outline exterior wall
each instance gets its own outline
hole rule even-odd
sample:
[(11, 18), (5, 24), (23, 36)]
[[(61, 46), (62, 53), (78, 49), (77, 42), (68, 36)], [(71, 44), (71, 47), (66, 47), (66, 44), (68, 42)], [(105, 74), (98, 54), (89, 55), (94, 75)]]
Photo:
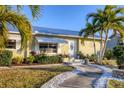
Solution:
[(110, 49), (111, 49), (118, 45), (119, 38), (113, 38), (110, 40), (108, 40), (107, 44), (107, 48)]
[[(90, 55), (94, 54), (94, 51), (93, 40), (90, 39), (84, 40), (84, 43), (81, 42), (81, 39), (79, 39), (79, 42), (78, 46), (79, 44), (78, 49), (80, 51), (85, 55), (88, 55), (86, 54)], [(95, 43), (96, 45), (97, 53), (100, 49), (100, 41), (97, 40)]]
[[(71, 51), (72, 51), (70, 47), (71, 41), (73, 44), (74, 52), (72, 56), (74, 56), (77, 50), (77, 41), (76, 40), (78, 39), (74, 38), (63, 37), (53, 36), (41, 35), (39, 36), (34, 36), (37, 37), (42, 37), (40, 38), (45, 37), (58, 38), (66, 40), (68, 43), (67, 44), (65, 43), (58, 43), (58, 47), (57, 54), (65, 54), (70, 55)], [(36, 39), (34, 40), (35, 44), (34, 42), (35, 45), (33, 49), (35, 51), (38, 53), (39, 53), (39, 44)], [(55, 54), (55, 53), (54, 52), (54, 54)]]
[[(84, 40), (84, 45), (82, 42), (81, 44), (81, 39), (79, 38), (75, 38), (71, 37), (73, 38), (67, 37), (54, 36), (50, 35), (52, 36), (42, 35), (38, 35), (41, 37), (51, 37), (60, 38), (65, 40), (69, 42), (67, 44), (63, 43), (59, 43), (58, 46), (57, 54), (66, 54), (70, 56), (75, 56), (75, 55), (77, 51), (81, 51), (82, 53), (86, 55), (86, 54), (90, 55), (94, 53), (93, 40), (91, 39)], [(24, 57), (26, 53), (25, 51), (21, 51), (20, 49), (21, 43), (21, 39), (20, 35), (16, 34), (10, 34), (9, 37), (9, 39), (13, 39), (16, 40), (16, 49), (9, 49), (7, 50), (12, 50), (14, 55), (14, 56), (18, 56), (19, 55)], [(37, 51), (35, 52), (39, 53), (39, 44), (35, 37), (37, 36), (33, 36), (33, 38), (32, 45), (27, 48), (27, 54), (28, 52), (27, 56), (29, 55), (30, 51)], [(98, 52), (100, 49), (100, 42), (98, 39), (96, 42), (96, 48)], [(71, 44), (73, 45), (73, 50), (71, 45)], [(72, 52), (73, 51), (75, 52)]]
[[(7, 47), (7, 50), (13, 51), (13, 57), (18, 56), (22, 56), (23, 58), (26, 54), (24, 49), (23, 52), (21, 49), (20, 51), (21, 43), (21, 39), (20, 35), (13, 34), (9, 34), (8, 39), (12, 40), (10, 39), (16, 40), (16, 49), (8, 49)], [(27, 55), (28, 57), (29, 53), (30, 50), (28, 46), (27, 51)]]

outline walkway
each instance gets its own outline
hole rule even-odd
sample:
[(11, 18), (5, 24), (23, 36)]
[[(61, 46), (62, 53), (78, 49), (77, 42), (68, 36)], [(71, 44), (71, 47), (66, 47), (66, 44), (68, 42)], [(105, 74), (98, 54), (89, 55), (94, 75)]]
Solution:
[(101, 70), (95, 67), (84, 65), (80, 65), (82, 66), (76, 66), (77, 69), (81, 71), (82, 72), (66, 80), (62, 83), (59, 85), (59, 87), (64, 88), (90, 88), (94, 87), (92, 86), (95, 81), (101, 76), (102, 72)]

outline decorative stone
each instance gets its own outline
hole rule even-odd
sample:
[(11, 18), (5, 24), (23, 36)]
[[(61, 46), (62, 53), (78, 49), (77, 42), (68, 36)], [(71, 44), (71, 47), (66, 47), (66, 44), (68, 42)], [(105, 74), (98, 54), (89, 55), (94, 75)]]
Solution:
[(124, 70), (116, 69), (115, 68), (112, 72), (112, 76), (118, 78), (124, 79)]

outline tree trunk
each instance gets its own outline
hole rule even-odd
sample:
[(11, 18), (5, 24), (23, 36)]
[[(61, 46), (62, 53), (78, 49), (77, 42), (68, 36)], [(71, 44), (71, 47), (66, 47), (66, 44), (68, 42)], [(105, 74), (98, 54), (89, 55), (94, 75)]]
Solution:
[(95, 41), (95, 35), (93, 33), (93, 37), (94, 49), (94, 54), (95, 55), (94, 58), (95, 56), (94, 60), (95, 58), (97, 62), (98, 62), (97, 58), (98, 60), (97, 54)]
[(101, 58), (103, 45), (103, 39), (102, 34), (103, 36), (103, 31), (100, 31), (100, 36), (101, 40), (100, 45), (100, 50), (98, 56), (98, 63), (102, 64), (101, 63)]
[(103, 58), (105, 53), (107, 43), (108, 37), (108, 29), (106, 32), (106, 35), (103, 48), (101, 58), (101, 62)]

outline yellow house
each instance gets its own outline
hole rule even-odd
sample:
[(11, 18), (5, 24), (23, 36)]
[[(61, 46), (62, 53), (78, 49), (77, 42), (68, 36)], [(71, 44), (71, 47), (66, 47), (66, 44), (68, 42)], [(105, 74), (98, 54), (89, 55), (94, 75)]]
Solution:
[[(81, 51), (84, 55), (90, 55), (94, 53), (93, 40), (93, 38), (91, 37), (87, 37), (89, 38), (85, 39), (83, 43), (82, 42), (83, 37), (78, 36), (78, 31), (74, 31), (59, 29), (54, 29), (50, 28), (40, 27), (33, 26), (33, 34), (32, 45), (28, 46), (26, 50), (21, 51), (20, 48), (21, 42), (21, 38), (19, 32), (15, 31), (17, 30), (11, 30), (10, 28), (10, 33), (8, 39), (9, 37), (9, 41), (7, 45), (7, 49), (13, 51), (14, 56), (18, 55), (25, 56), (25, 55), (29, 55), (32, 50), (38, 54), (41, 54), (39, 53), (43, 52), (49, 55), (64, 54), (68, 55), (75, 58), (77, 51)], [(99, 37), (96, 37), (96, 42), (97, 51), (101, 50), (100, 49), (100, 41)]]

